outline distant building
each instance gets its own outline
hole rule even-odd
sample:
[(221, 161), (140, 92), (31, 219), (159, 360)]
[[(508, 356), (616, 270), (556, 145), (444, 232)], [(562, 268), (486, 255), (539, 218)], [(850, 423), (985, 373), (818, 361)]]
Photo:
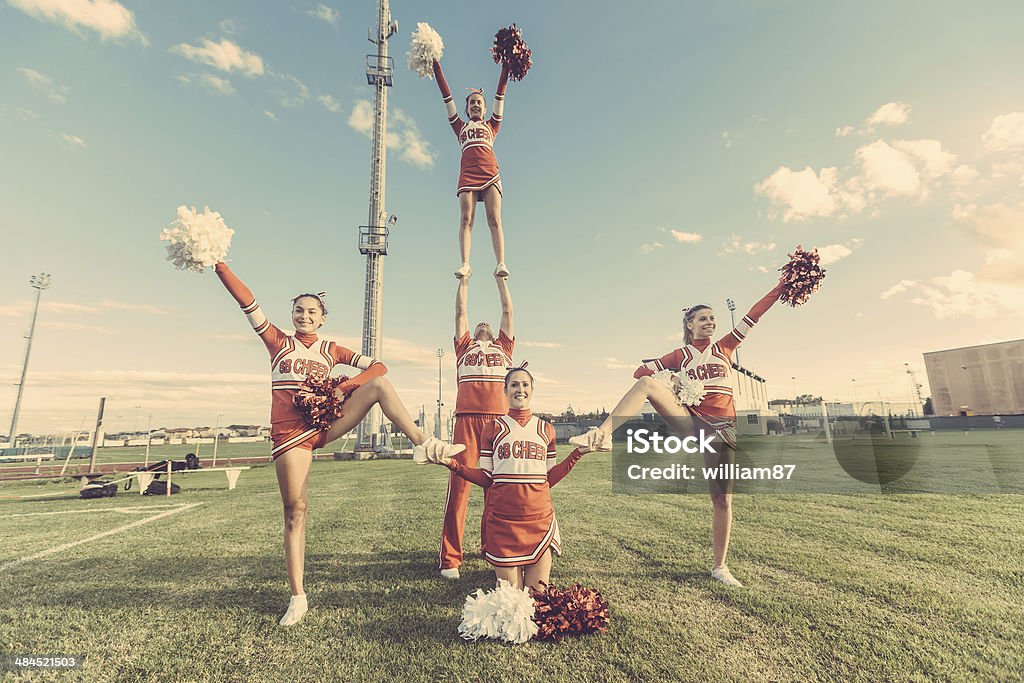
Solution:
[[(733, 397), (737, 420), (736, 425), (738, 434), (744, 436), (768, 434), (768, 421), (778, 419), (778, 413), (769, 406), (766, 380), (748, 369), (733, 363)], [(656, 412), (649, 402), (645, 402), (641, 410), (641, 415), (652, 415)]]
[(963, 415), (1007, 415), (1024, 414), (1024, 339), (923, 353), (932, 395), (934, 411), (937, 416)]

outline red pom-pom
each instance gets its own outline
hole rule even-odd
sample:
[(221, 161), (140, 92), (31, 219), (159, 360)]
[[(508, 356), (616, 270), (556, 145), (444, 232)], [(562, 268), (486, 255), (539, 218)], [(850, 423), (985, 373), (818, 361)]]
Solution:
[(784, 302), (794, 307), (806, 303), (811, 294), (818, 290), (826, 272), (819, 264), (819, 255), (816, 249), (805, 252), (799, 244), (794, 254), (788, 254), (791, 260), (781, 268), (782, 274), (780, 279), (784, 286), (784, 290), (780, 298)]
[(508, 67), (510, 81), (521, 81), (532, 65), (532, 52), (522, 39), (522, 31), (513, 23), (511, 26), (502, 28), (496, 33), (491, 51), (495, 63), (502, 63)]
[(595, 632), (605, 632), (609, 619), (608, 604), (599, 591), (575, 584), (567, 589), (562, 590), (552, 585), (546, 585), (543, 591), (530, 591), (534, 598), (535, 612), (533, 619), (538, 625), (539, 631), (534, 637), (538, 640), (552, 640), (556, 642), (567, 636), (577, 636)]
[(293, 403), (310, 427), (323, 431), (329, 428), (331, 422), (341, 417), (343, 413), (342, 408), (344, 396), (339, 397), (335, 389), (350, 378), (341, 376), (323, 380), (307, 378), (294, 397)]

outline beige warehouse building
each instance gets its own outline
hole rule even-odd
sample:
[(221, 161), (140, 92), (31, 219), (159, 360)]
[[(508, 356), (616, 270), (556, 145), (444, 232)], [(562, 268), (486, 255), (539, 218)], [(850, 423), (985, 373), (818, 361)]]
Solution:
[(936, 415), (1001, 415), (1024, 414), (1024, 339), (924, 353), (924, 358)]

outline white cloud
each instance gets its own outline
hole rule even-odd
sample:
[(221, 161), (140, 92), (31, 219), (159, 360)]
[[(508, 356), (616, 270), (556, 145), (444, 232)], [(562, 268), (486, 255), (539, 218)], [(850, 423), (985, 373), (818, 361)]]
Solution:
[(916, 196), (925, 193), (921, 177), (915, 165), (908, 155), (894, 148), (881, 139), (857, 149), (856, 156), (862, 167), (865, 187), (869, 190), (879, 190), (890, 196)]
[(868, 127), (883, 125), (898, 125), (909, 121), (910, 106), (901, 102), (891, 102), (881, 106), (865, 122)]
[(853, 133), (855, 129), (853, 126), (845, 126), (836, 128), (835, 137), (845, 137)]
[(820, 258), (821, 265), (829, 265), (838, 261), (852, 254), (852, 250), (847, 246), (840, 244), (832, 244), (823, 246), (817, 248)]
[(639, 252), (644, 255), (649, 254), (658, 249), (664, 247), (663, 243), (657, 242), (649, 243), (642, 244), (639, 248)]
[(358, 132), (368, 136), (371, 135), (373, 126), (373, 105), (367, 100), (356, 100), (348, 120), (348, 125)]
[(249, 77), (262, 76), (265, 72), (265, 66), (261, 57), (255, 53), (246, 51), (235, 43), (225, 38), (217, 42), (204, 38), (200, 47), (182, 43), (173, 47), (169, 50), (190, 60), (210, 66), (224, 72), (238, 71)]
[(562, 348), (564, 344), (552, 342), (530, 341), (516, 341), (517, 346), (521, 346), (533, 348), (540, 348), (549, 349)]
[(744, 252), (750, 255), (756, 254), (760, 252), (769, 252), (774, 250), (777, 245), (773, 242), (766, 242), (764, 243), (755, 241), (743, 242), (738, 235), (733, 235), (726, 240), (721, 253), (726, 254), (731, 253)]
[(264, 113), (270, 120), (276, 123), (278, 121), (278, 117), (272, 112), (268, 110), (265, 110)]
[(911, 303), (929, 307), (937, 318), (943, 319), (963, 317), (984, 319), (1007, 314), (1024, 315), (1024, 204), (1010, 207), (1002, 203), (980, 207), (973, 205), (955, 206), (953, 212), (955, 225), (973, 237), (986, 248), (983, 262), (975, 273), (960, 267), (947, 275), (933, 277), (925, 280), (903, 280), (881, 293), (882, 300), (901, 294), (912, 294)]
[(630, 363), (622, 361), (614, 357), (603, 357), (600, 362), (600, 364), (607, 369), (612, 370), (633, 370), (640, 364), (636, 363)]
[(134, 13), (113, 0), (7, 0), (8, 4), (38, 19), (59, 23), (76, 32), (83, 28), (95, 31), (104, 39), (130, 38), (148, 46), (148, 39), (141, 33), (136, 25)]
[(333, 113), (341, 113), (342, 107), (339, 101), (331, 95), (320, 95), (317, 99), (323, 106)]
[(960, 186), (969, 185), (978, 179), (979, 173), (976, 169), (968, 165), (960, 165), (955, 168), (951, 174), (951, 178), (954, 184)]
[(200, 84), (210, 90), (228, 95), (233, 94), (235, 90), (228, 80), (211, 74), (204, 74), (199, 77)]
[(703, 236), (696, 233), (680, 231), (673, 229), (669, 231), (673, 238), (674, 238), (681, 243), (697, 243), (703, 240)]
[[(396, 150), (402, 160), (422, 168), (432, 168), (436, 158), (428, 143), (422, 136), (415, 121), (402, 110), (396, 108), (390, 116), (394, 126), (390, 126), (386, 143), (388, 148)], [(355, 100), (347, 124), (358, 132), (370, 137), (372, 133), (373, 123), (373, 106), (368, 100)]]
[(1008, 151), (1024, 147), (1024, 112), (1013, 112), (995, 117), (989, 129), (983, 136), (982, 141), (987, 150), (994, 152)]
[(280, 75), (275, 74), (276, 77), (292, 84), (295, 89), (294, 94), (281, 96), (280, 104), (284, 107), (289, 108), (297, 108), (302, 106), (310, 97), (310, 90), (305, 84), (296, 77), (284, 74)]
[(62, 104), (66, 103), (69, 90), (67, 86), (55, 83), (51, 78), (39, 72), (29, 68), (19, 67), (18, 72), (22, 74), (30, 85), (44, 94), (54, 102)]
[(323, 4), (318, 4), (316, 8), (307, 11), (306, 14), (307, 14), (332, 25), (332, 26), (336, 26), (340, 16), (337, 10)]
[(66, 133), (61, 135), (62, 140), (70, 146), (85, 149), (87, 146), (85, 142), (79, 137), (74, 135), (66, 134)]
[(919, 139), (917, 140), (897, 140), (893, 142), (893, 146), (913, 158), (918, 162), (923, 177), (931, 179), (949, 174), (952, 170), (957, 159), (956, 155), (944, 150), (940, 141), (932, 139)]
[(734, 136), (728, 131), (724, 131), (722, 134), (722, 138), (726, 149), (731, 148), (735, 140), (739, 136)]
[(225, 19), (218, 23), (218, 27), (222, 33), (229, 35), (233, 35), (238, 32), (238, 28), (237, 24), (234, 20), (230, 19)]
[(823, 168), (817, 173), (809, 166), (800, 171), (794, 171), (788, 167), (782, 165), (769, 177), (755, 185), (755, 192), (769, 198), (774, 204), (786, 207), (783, 216), (783, 222), (804, 221), (814, 217), (832, 216), (845, 206), (856, 212), (862, 208), (862, 203), (855, 194), (839, 187), (837, 169), (833, 167)]

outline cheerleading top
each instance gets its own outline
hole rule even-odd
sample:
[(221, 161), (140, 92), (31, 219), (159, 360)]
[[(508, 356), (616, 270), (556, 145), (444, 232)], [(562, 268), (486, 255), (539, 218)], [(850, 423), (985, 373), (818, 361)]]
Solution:
[(448, 115), (448, 121), (460, 144), (462, 152), (457, 194), (466, 191), (479, 191), (494, 184), (501, 191), (500, 178), (497, 161), (493, 151), (493, 144), (502, 122), (503, 106), (508, 76), (507, 67), (503, 65), (493, 104), (491, 117), (486, 121), (463, 121), (459, 115), (439, 62), (434, 60), (434, 72)]
[(448, 464), (449, 469), (458, 475), (488, 490), (484, 506), (505, 517), (512, 516), (526, 517), (552, 512), (550, 489), (569, 473), (583, 455), (578, 448), (559, 463), (555, 462), (555, 435), (553, 427), (545, 421), (533, 416), (530, 410), (510, 409), (508, 414), (497, 418), (483, 430), (478, 468), (467, 467), (453, 458)]
[(699, 405), (690, 407), (691, 412), (714, 425), (735, 419), (732, 380), (732, 356), (734, 352), (760, 318), (779, 298), (783, 290), (783, 285), (779, 284), (753, 306), (732, 331), (713, 343), (708, 339), (698, 339), (657, 359), (647, 361), (635, 371), (634, 377), (638, 379), (662, 370), (685, 373), (690, 379), (702, 381), (704, 385), (705, 397)]
[(386, 373), (388, 369), (383, 363), (350, 350), (332, 341), (319, 339), (316, 334), (297, 332), (293, 335), (286, 334), (266, 318), (250, 290), (230, 269), (224, 262), (215, 265), (215, 271), (227, 289), (239, 304), (253, 328), (265, 344), (271, 359), (272, 396), (271, 409), (271, 435), (273, 439), (309, 427), (294, 405), (294, 396), (307, 378), (318, 380), (326, 379), (335, 365), (348, 365), (363, 371), (341, 384), (342, 389), (347, 395), (369, 381)]
[(507, 368), (512, 365), (512, 357), (515, 343), (502, 329), (496, 341), (482, 341), (471, 338), (468, 331), (454, 340), (458, 381), (455, 415), (474, 414), (504, 415), (508, 410), (508, 404), (503, 389)]

